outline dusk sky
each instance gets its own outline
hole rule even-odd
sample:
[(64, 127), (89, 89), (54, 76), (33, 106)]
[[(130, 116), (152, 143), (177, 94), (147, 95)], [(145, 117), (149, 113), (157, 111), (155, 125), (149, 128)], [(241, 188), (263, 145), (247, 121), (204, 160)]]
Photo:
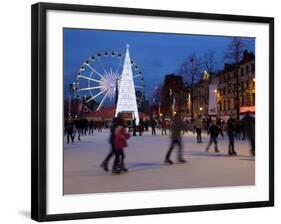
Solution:
[[(130, 55), (133, 60), (137, 62), (143, 73), (145, 84), (146, 97), (153, 91), (154, 87), (162, 83), (166, 74), (175, 73), (179, 70), (180, 66), (187, 58), (190, 54), (195, 53), (197, 57), (201, 57), (210, 49), (215, 50), (215, 60), (219, 69), (223, 68), (224, 62), (224, 56), (231, 41), (230, 37), (173, 34), (146, 33), (142, 32), (125, 32), (77, 29), (64, 29), (64, 85), (67, 89), (68, 84), (76, 80), (77, 72), (83, 61), (100, 51), (111, 50), (126, 52), (126, 44), (130, 44)], [(254, 51), (255, 43), (255, 38), (245, 38), (249, 44), (249, 51)]]

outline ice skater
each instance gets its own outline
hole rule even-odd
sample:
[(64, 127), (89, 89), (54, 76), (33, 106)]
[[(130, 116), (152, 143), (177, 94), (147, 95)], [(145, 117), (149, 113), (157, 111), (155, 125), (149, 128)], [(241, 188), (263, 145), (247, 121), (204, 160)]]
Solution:
[(254, 157), (255, 155), (255, 118), (250, 115), (250, 112), (247, 112), (245, 117), (243, 118), (242, 118), (244, 130), (245, 130), (246, 137), (249, 141), (250, 143), (250, 147), (251, 153)]
[(114, 146), (115, 158), (113, 166), (112, 173), (116, 173), (117, 174), (123, 171), (127, 172), (128, 170), (125, 166), (124, 162), (125, 158), (125, 154), (124, 149), (125, 148), (128, 146), (127, 139), (129, 139), (130, 135), (126, 130), (125, 127), (125, 121), (123, 118), (119, 118), (117, 124), (118, 122), (118, 124), (115, 130), (114, 137)]
[(173, 162), (170, 158), (171, 153), (175, 145), (178, 145), (178, 162), (180, 163), (184, 163), (187, 161), (183, 159), (182, 150), (182, 140), (181, 135), (182, 131), (186, 128), (185, 124), (182, 120), (179, 114), (178, 113), (176, 114), (171, 126), (171, 144), (166, 154), (165, 159), (165, 163), (168, 164), (173, 164)]
[(164, 118), (162, 118), (161, 123), (161, 132), (163, 136), (164, 134), (167, 135), (167, 131), (166, 130), (167, 126), (166, 122)]
[(133, 135), (131, 136), (137, 136), (136, 133), (136, 119), (134, 118), (132, 122), (133, 130)]
[(227, 124), (227, 132), (229, 139), (229, 149), (228, 154), (231, 155), (237, 155), (236, 151), (235, 153), (234, 142), (235, 132), (237, 123), (233, 116), (229, 116), (231, 117), (227, 120), (226, 126)]
[(142, 134), (144, 127), (144, 122), (142, 118), (140, 118), (138, 127), (139, 135), (140, 136), (142, 136)]
[(118, 120), (120, 116), (119, 114), (118, 116), (113, 118), (112, 123), (112, 125), (110, 131), (109, 144), (110, 142), (110, 150), (109, 152), (103, 161), (100, 166), (106, 171), (109, 171), (108, 166), (109, 160), (113, 157), (115, 153), (114, 146), (114, 135), (116, 127), (118, 123)]
[(208, 134), (210, 135), (210, 139), (208, 144), (206, 148), (207, 153), (209, 149), (209, 147), (210, 147), (213, 142), (215, 147), (215, 152), (219, 152), (218, 147), (217, 138), (220, 133), (223, 136), (222, 130), (220, 126), (216, 124), (216, 121), (213, 121), (210, 125), (208, 129)]
[(152, 135), (156, 135), (156, 122), (154, 118), (153, 119), (153, 114), (150, 119), (150, 123), (152, 131)]
[(202, 143), (202, 136), (201, 136), (203, 124), (202, 120), (200, 115), (198, 115), (197, 119), (194, 121), (193, 126), (197, 134), (197, 143)]
[(70, 139), (73, 144), (74, 141), (74, 136), (75, 138), (74, 133), (74, 125), (72, 120), (70, 118), (69, 120), (66, 124), (67, 139), (67, 143), (71, 142), (70, 141)]

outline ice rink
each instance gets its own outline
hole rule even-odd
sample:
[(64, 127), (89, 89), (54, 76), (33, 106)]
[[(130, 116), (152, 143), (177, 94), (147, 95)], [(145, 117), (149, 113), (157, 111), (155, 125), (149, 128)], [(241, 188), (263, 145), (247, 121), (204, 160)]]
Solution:
[[(164, 165), (164, 158), (170, 143), (169, 135), (163, 137), (158, 129), (156, 136), (152, 136), (150, 131), (145, 133), (141, 136), (131, 136), (128, 142), (129, 147), (125, 149), (126, 156), (125, 163), (129, 171), (120, 175), (112, 174), (111, 171), (107, 172), (100, 168), (101, 162), (109, 151), (110, 147), (108, 142), (109, 134), (108, 129), (101, 132), (94, 131), (94, 135), (88, 136), (82, 136), (79, 143), (76, 138), (74, 143), (67, 144), (65, 138), (64, 151), (64, 194), (102, 193), (109, 192), (141, 191), (148, 190), (214, 187), (230, 186), (255, 185), (255, 158), (250, 155), (248, 141), (235, 141), (235, 149), (238, 156), (228, 156), (227, 152), (228, 148), (228, 137), (219, 137), (218, 143), (219, 153), (214, 153), (214, 146), (211, 146), (209, 152), (204, 151), (209, 140), (209, 136), (203, 133), (203, 143), (197, 143), (195, 135), (190, 132), (183, 136), (184, 150), (183, 154), (188, 163), (182, 164)], [(171, 159), (176, 163), (177, 149), (175, 148), (172, 154)], [(108, 165), (111, 170), (113, 157)]]

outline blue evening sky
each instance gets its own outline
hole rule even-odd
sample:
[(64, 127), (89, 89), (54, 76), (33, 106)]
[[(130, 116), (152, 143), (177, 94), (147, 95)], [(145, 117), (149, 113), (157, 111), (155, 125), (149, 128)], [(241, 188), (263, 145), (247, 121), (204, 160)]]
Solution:
[[(126, 44), (130, 44), (130, 57), (137, 62), (143, 72), (145, 83), (145, 91), (147, 96), (152, 92), (155, 86), (163, 83), (165, 74), (176, 73), (179, 69), (180, 65), (185, 61), (190, 54), (194, 53), (199, 57), (203, 56), (207, 51), (211, 49), (215, 50), (215, 60), (218, 64), (218, 68), (223, 68), (224, 62), (224, 56), (231, 41), (231, 37), (213, 36), (191, 35), (150, 33), (140, 32), (110, 31), (79, 29), (70, 29), (68, 28), (63, 30), (64, 38), (64, 81), (65, 87), (76, 79), (77, 72), (82, 63), (88, 58), (97, 52), (106, 50), (110, 51), (114, 50), (118, 51), (125, 52), (126, 48)], [(245, 38), (250, 44), (250, 51), (254, 51), (255, 43), (254, 38)]]

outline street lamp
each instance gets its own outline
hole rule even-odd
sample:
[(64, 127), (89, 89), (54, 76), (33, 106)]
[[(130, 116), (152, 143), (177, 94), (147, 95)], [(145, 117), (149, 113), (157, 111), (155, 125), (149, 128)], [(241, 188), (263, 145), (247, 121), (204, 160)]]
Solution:
[(171, 117), (172, 117), (174, 112), (173, 99), (173, 93), (172, 89), (169, 89), (169, 93), (171, 105)]
[(161, 110), (161, 93), (158, 86), (154, 86), (156, 87), (154, 88), (156, 93), (158, 94), (158, 113), (160, 116)]

